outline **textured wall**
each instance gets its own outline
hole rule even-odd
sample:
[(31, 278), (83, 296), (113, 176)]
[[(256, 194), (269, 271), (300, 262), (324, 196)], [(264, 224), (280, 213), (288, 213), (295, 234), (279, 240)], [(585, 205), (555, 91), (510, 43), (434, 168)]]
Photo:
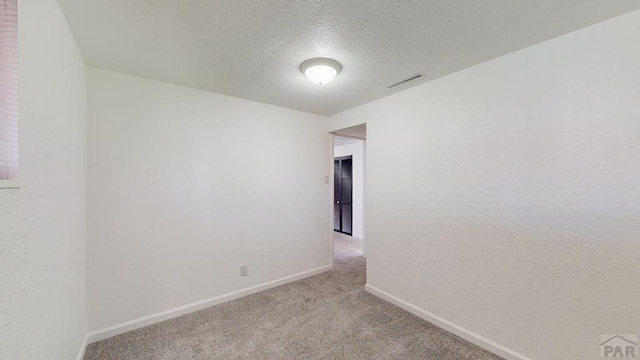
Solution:
[(332, 117), (331, 130), (367, 121), (368, 283), (399, 298), (534, 359), (598, 359), (600, 333), (640, 333), (640, 288), (635, 280), (640, 278), (640, 145), (640, 41), (640, 12), (635, 12), (468, 69)]
[[(326, 118), (273, 106), (101, 70), (90, 70), (89, 177), (89, 316), (92, 331), (324, 266), (330, 264), (329, 187), (324, 182), (330, 163), (330, 138), (325, 128)], [(239, 278), (240, 264), (248, 264), (249, 277)]]
[(20, 190), (0, 190), (0, 359), (66, 360), (75, 358), (86, 333), (86, 68), (55, 0), (19, 1), (20, 131)]

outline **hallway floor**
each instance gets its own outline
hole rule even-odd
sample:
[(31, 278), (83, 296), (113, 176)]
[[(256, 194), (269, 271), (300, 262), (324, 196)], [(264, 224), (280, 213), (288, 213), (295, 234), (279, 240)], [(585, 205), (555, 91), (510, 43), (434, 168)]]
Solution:
[(495, 360), (500, 358), (407, 312), (364, 291), (365, 277), (365, 260), (362, 256), (362, 241), (334, 232), (335, 269), (312, 277), (136, 330), (89, 345), (84, 360), (199, 359), (415, 359), (464, 359)]

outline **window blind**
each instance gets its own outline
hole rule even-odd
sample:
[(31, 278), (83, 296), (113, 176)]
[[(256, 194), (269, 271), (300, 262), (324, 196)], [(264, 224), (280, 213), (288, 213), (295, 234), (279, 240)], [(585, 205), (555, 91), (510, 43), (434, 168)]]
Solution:
[(17, 24), (17, 0), (0, 0), (0, 180), (15, 180), (18, 175), (18, 47)]

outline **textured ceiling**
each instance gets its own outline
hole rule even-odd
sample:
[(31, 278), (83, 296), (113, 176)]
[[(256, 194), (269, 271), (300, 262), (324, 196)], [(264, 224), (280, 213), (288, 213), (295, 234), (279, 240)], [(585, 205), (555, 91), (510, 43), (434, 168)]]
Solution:
[(354, 138), (366, 140), (366, 123), (342, 129), (333, 132), (335, 135)]
[[(59, 0), (77, 43), (88, 64), (92, 66), (324, 115), (333, 114), (405, 89), (410, 85), (390, 90), (385, 86), (418, 72), (425, 72), (427, 81), (640, 8), (639, 0), (348, 0), (269, 0)], [(329, 57), (340, 61), (344, 69), (333, 82), (322, 86), (311, 83), (299, 71), (299, 64), (312, 57)]]
[(334, 147), (351, 144), (358, 143), (362, 142), (363, 140), (356, 139), (352, 138), (342, 137), (337, 136), (335, 137), (334, 138)]

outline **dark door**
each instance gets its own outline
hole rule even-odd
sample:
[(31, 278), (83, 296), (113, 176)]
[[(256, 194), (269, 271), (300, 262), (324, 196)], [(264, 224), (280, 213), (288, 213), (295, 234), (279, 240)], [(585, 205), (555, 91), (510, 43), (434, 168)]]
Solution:
[(352, 203), (353, 183), (352, 170), (353, 166), (352, 156), (334, 158), (334, 230), (345, 234), (352, 235)]

